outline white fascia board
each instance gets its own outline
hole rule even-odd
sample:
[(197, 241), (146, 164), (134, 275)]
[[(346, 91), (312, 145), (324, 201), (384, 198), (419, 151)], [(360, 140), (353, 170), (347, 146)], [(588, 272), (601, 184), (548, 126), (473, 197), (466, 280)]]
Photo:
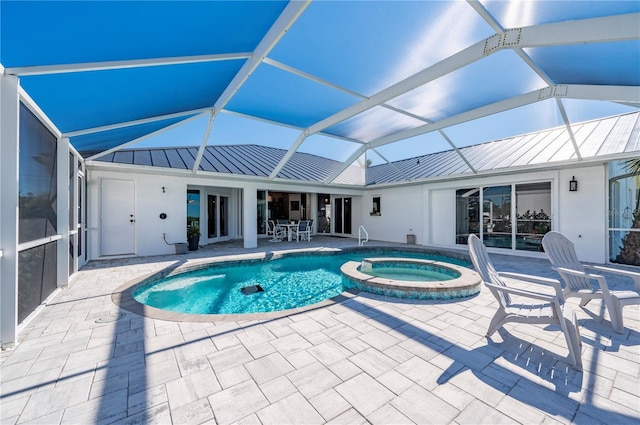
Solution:
[(185, 111), (169, 114), (157, 116), (136, 120), (91, 128), (68, 132), (61, 135), (64, 137), (73, 137), (101, 132), (132, 126), (143, 124), (190, 115), (195, 114), (200, 114), (211, 111), (211, 108), (201, 108), (193, 110)]
[(85, 161), (90, 161), (103, 156), (114, 152), (119, 150), (123, 148), (137, 143), (154, 136), (162, 133), (171, 129), (187, 123), (201, 117), (203, 113), (181, 121), (180, 121), (169, 126), (158, 130), (154, 132), (150, 133), (128, 142), (117, 146), (99, 153), (87, 158)]
[(240, 53), (217, 54), (162, 58), (116, 61), (94, 62), (73, 64), (51, 65), (18, 67), (6, 68), (5, 72), (10, 75), (25, 76), (97, 71), (158, 66), (197, 63), (232, 60), (247, 59), (251, 56), (251, 52), (242, 52)]

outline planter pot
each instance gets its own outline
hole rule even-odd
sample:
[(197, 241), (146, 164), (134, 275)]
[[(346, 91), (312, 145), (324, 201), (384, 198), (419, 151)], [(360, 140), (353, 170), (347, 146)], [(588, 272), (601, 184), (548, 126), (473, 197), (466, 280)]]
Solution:
[(199, 236), (195, 236), (188, 238), (188, 240), (189, 250), (192, 251), (198, 250), (199, 240)]
[(408, 234), (406, 235), (407, 239), (407, 244), (416, 244), (416, 235), (412, 234)]

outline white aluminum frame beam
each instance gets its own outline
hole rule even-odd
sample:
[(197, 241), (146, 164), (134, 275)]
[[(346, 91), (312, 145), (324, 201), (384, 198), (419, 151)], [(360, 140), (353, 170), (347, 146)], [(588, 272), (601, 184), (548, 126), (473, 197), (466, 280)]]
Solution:
[(0, 75), (0, 156), (2, 160), (0, 164), (0, 249), (2, 253), (0, 260), (0, 344), (1, 348), (10, 348), (15, 345), (17, 338), (18, 304), (18, 224), (19, 174), (18, 170), (19, 156), (19, 121), (20, 99), (18, 78), (14, 76)]
[[(310, 4), (311, 0), (293, 1), (289, 2), (283, 11), (252, 53), (250, 59), (244, 63), (244, 64), (220, 96), (213, 106), (214, 111), (212, 115), (212, 120), (214, 119), (246, 81), (286, 33), (302, 14)], [(194, 164), (193, 171), (196, 172), (199, 167), (206, 145), (206, 141), (201, 146), (198, 152), (197, 158)]]
[(27, 76), (57, 74), (122, 69), (159, 66), (197, 63), (221, 61), (247, 59), (251, 56), (251, 52), (242, 52), (240, 53), (216, 54), (161, 58), (117, 61), (92, 62), (84, 63), (34, 66), (6, 68), (4, 72), (8, 75)]
[(309, 133), (313, 134), (390, 100), (396, 97), (479, 60), (503, 49), (508, 49), (600, 42), (630, 40), (640, 38), (640, 30), (637, 26), (637, 22), (640, 18), (640, 13), (623, 15), (547, 24), (510, 30), (506, 33), (493, 35), (375, 94), (367, 99), (343, 110), (309, 127)]
[[(504, 49), (510, 49), (521, 52), (520, 56), (532, 67), (532, 62), (522, 50), (523, 48), (631, 40), (640, 38), (640, 27), (636, 24), (640, 18), (640, 13), (629, 14), (547, 24), (505, 30), (503, 32), (494, 19), (492, 27), (501, 31), (485, 39), (375, 94), (369, 98), (320, 121), (308, 128), (310, 134), (321, 131), (416, 88)], [(394, 137), (405, 132), (401, 132), (388, 136), (395, 141), (421, 134), (420, 132), (404, 137)], [(542, 71), (534, 67), (533, 70), (545, 80), (550, 81)], [(370, 141), (372, 147), (381, 145)], [(492, 19), (488, 13), (482, 17)]]
[[(163, 128), (130, 141), (98, 153), (85, 159), (85, 161), (89, 161), (109, 154), (119, 150), (127, 146), (133, 145), (161, 133), (165, 132), (199, 118), (203, 116), (205, 112), (201, 112), (201, 113)], [(209, 109), (204, 110), (208, 111)]]
[(637, 102), (640, 98), (640, 87), (634, 86), (609, 86), (587, 85), (558, 85), (537, 90), (455, 115), (442, 120), (402, 131), (373, 140), (364, 145), (337, 170), (326, 179), (324, 183), (330, 183), (347, 168), (361, 154), (367, 149), (374, 148), (448, 127), (541, 101), (552, 98), (567, 98), (597, 100), (604, 100), (616, 102)]

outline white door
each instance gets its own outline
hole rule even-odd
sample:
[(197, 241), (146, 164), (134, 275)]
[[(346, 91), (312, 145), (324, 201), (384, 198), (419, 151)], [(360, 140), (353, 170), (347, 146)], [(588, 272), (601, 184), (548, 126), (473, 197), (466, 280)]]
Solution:
[(135, 187), (133, 181), (103, 179), (101, 190), (101, 255), (116, 255), (131, 254), (135, 253), (135, 217), (134, 204)]

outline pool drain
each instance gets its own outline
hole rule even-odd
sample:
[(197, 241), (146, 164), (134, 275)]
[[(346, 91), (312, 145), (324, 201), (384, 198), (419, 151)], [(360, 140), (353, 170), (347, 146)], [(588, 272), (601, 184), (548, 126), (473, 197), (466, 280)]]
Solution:
[(265, 290), (259, 285), (253, 285), (241, 288), (241, 292), (245, 295), (248, 295), (253, 294), (258, 292), (262, 292)]
[(114, 322), (126, 316), (126, 314), (124, 313), (117, 313), (113, 314), (109, 314), (99, 318), (95, 320), (95, 323), (109, 323)]

